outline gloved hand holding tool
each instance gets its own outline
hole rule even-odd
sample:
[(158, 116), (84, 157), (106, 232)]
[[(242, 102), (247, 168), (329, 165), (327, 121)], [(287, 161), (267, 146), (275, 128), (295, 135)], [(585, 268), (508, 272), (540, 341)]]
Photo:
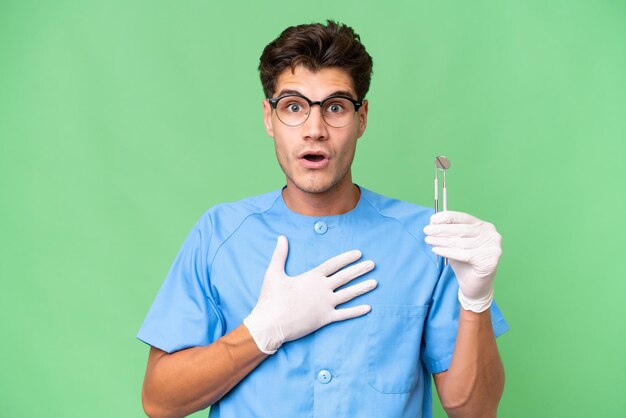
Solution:
[(330, 259), (313, 269), (298, 276), (290, 277), (284, 272), (288, 251), (287, 237), (280, 236), (265, 276), (258, 302), (244, 322), (260, 350), (267, 354), (274, 354), (283, 343), (298, 339), (330, 323), (360, 316), (370, 312), (371, 306), (363, 305), (335, 310), (336, 306), (349, 301), (372, 290), (378, 285), (373, 278), (335, 292), (337, 288), (374, 269), (374, 264), (370, 259), (340, 270), (362, 257), (359, 250), (348, 251)]
[(430, 244), (434, 253), (438, 255), (449, 259), (451, 266), (457, 277), (459, 285), (458, 297), (463, 308), (475, 312), (483, 312), (489, 308), (493, 299), (493, 283), (498, 263), (502, 253), (501, 246), (501, 236), (493, 225), (461, 212), (445, 211), (434, 214), (430, 220), (430, 224), (424, 228), (426, 243)]

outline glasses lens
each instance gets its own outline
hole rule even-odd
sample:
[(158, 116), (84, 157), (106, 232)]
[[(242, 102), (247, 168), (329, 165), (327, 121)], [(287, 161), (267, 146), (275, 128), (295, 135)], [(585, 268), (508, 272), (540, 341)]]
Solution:
[(331, 98), (326, 99), (323, 104), (323, 117), (327, 124), (334, 127), (343, 127), (349, 124), (354, 116), (355, 112), (355, 107), (353, 103), (345, 98), (339, 97)]
[[(329, 97), (323, 101), (321, 105), (322, 117), (329, 126), (340, 128), (348, 125), (353, 119), (355, 114), (356, 108), (352, 101), (343, 97)], [(279, 99), (276, 104), (276, 113), (281, 122), (289, 126), (297, 126), (303, 124), (307, 119), (310, 113), (310, 104), (304, 97), (293, 95), (295, 96), (286, 96)]]
[(296, 96), (288, 96), (279, 100), (276, 107), (277, 117), (285, 124), (291, 126), (296, 126), (302, 124), (307, 119), (310, 109), (309, 105), (304, 98)]

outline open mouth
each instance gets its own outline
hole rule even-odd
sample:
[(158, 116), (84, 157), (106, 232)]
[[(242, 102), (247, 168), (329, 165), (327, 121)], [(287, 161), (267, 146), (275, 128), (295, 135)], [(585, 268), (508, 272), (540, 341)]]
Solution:
[(317, 170), (322, 169), (328, 166), (330, 158), (326, 152), (322, 150), (303, 150), (298, 156), (300, 162), (305, 168)]
[(302, 157), (308, 161), (315, 162), (319, 162), (323, 160), (324, 160), (325, 157), (323, 155), (319, 155), (307, 154)]

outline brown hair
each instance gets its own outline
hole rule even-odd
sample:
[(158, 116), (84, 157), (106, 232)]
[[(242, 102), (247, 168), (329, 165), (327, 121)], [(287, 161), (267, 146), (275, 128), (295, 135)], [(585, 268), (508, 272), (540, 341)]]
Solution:
[(260, 58), (259, 71), (265, 97), (270, 98), (274, 93), (278, 76), (288, 67), (294, 73), (296, 66), (302, 65), (312, 71), (316, 71), (323, 68), (336, 67), (343, 69), (351, 76), (358, 101), (362, 100), (368, 91), (372, 72), (372, 59), (360, 41), (360, 36), (350, 27), (328, 19), (326, 26), (319, 23), (288, 27), (274, 40), (266, 46)]

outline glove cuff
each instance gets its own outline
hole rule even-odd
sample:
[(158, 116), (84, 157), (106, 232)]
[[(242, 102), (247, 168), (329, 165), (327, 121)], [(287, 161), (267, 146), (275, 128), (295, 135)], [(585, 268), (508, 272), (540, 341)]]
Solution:
[(492, 287), (489, 292), (485, 297), (478, 299), (470, 299), (465, 296), (459, 287), (458, 298), (461, 305), (463, 309), (471, 311), (476, 313), (480, 313), (485, 311), (490, 308), (493, 301), (494, 291)]
[(259, 315), (256, 308), (244, 319), (243, 323), (247, 328), (258, 347), (263, 353), (270, 355), (275, 354), (282, 344), (282, 340), (273, 335), (277, 333), (274, 327), (262, 320), (262, 315)]

